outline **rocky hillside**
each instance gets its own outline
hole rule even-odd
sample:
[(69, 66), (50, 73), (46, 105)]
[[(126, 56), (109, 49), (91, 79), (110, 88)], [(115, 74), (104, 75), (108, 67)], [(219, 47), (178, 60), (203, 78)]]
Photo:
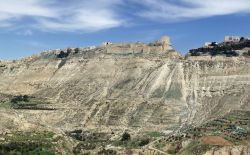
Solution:
[(114, 52), (107, 52), (108, 47), (101, 46), (91, 49), (71, 49), (51, 51), (20, 60), (6, 62), (1, 60), (0, 65), (0, 131), (9, 132), (13, 130), (26, 131), (49, 131), (63, 134), (67, 132), (81, 129), (98, 131), (118, 135), (126, 131), (134, 135), (154, 131), (166, 134), (183, 130), (188, 126), (198, 126), (216, 118), (221, 117), (233, 110), (250, 110), (250, 61), (246, 58), (225, 58), (219, 60), (207, 59), (183, 59), (178, 52), (172, 50), (153, 52), (149, 50), (138, 52), (123, 53), (116, 47)]

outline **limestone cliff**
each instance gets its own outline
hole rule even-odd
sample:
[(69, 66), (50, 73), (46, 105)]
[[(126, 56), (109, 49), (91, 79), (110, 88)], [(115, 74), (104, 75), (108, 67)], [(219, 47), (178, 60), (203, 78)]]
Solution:
[[(0, 102), (7, 102), (12, 96), (19, 95), (26, 95), (40, 99), (44, 102), (49, 102), (52, 110), (29, 110), (5, 108), (2, 104), (0, 110), (0, 131), (19, 130), (23, 131), (38, 130), (50, 130), (54, 132), (58, 132), (71, 131), (77, 129), (100, 129), (104, 132), (122, 132), (126, 130), (135, 134), (147, 131), (160, 131), (166, 133), (183, 129), (188, 126), (198, 126), (210, 120), (223, 116), (233, 110), (250, 110), (250, 97), (248, 92), (250, 91), (250, 62), (248, 58), (216, 58), (204, 57), (183, 59), (175, 50), (159, 51), (154, 53), (143, 50), (140, 52), (119, 52), (119, 48), (115, 46), (115, 52), (109, 52), (111, 47), (101, 46), (101, 47), (82, 49), (81, 48), (49, 51), (20, 60), (12, 61), (0, 61)], [(129, 47), (121, 47), (123, 50)]]
[[(97, 128), (101, 126), (108, 130), (114, 128), (122, 129), (126, 128), (130, 129), (147, 130), (155, 129), (160, 130), (166, 130), (178, 128), (185, 124), (197, 125), (209, 119), (218, 117), (234, 109), (249, 108), (249, 96), (250, 72), (249, 68), (250, 64), (248, 60), (232, 59), (218, 61), (190, 60), (184, 60), (175, 52), (167, 52), (155, 55), (149, 54), (111, 54), (107, 52), (105, 47), (99, 47), (91, 50), (72, 50), (64, 57), (58, 57), (59, 52), (51, 52), (45, 53), (26, 59), (13, 62), (1, 62), (0, 79), (0, 90), (2, 94), (15, 95), (21, 94), (35, 96), (50, 101), (57, 110), (53, 111), (22, 111), (0, 110), (15, 113), (18, 117), (14, 119), (24, 120), (30, 123), (35, 122), (42, 126), (47, 125), (69, 130), (77, 127)], [(5, 115), (3, 111), (2, 116)]]

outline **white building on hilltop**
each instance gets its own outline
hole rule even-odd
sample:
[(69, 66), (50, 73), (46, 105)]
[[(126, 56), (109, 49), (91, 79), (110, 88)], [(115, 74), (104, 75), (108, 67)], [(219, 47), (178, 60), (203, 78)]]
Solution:
[(239, 36), (225, 36), (224, 42), (240, 42), (241, 37)]

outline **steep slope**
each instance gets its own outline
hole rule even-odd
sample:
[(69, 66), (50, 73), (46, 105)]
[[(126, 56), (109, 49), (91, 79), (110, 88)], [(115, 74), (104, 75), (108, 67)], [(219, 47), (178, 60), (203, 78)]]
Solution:
[(236, 109), (249, 109), (249, 88), (250, 81), (249, 76), (250, 72), (249, 67), (249, 59), (240, 59), (228, 58), (220, 61), (216, 60), (200, 61), (201, 60), (193, 61), (189, 61), (186, 66), (185, 75), (190, 75), (188, 84), (189, 84), (188, 100), (187, 102), (193, 110), (190, 114), (192, 122), (203, 122), (209, 118), (214, 118), (224, 115), (231, 110)]
[(209, 119), (218, 117), (234, 109), (249, 108), (249, 97), (248, 93), (250, 81), (249, 75), (250, 73), (248, 60), (238, 60), (230, 59), (223, 61), (182, 60), (173, 58), (174, 53), (170, 54), (152, 55), (146, 54), (138, 55), (130, 54), (126, 55), (118, 54), (109, 54), (105, 53), (105, 48), (97, 48), (92, 50), (82, 51), (78, 53), (74, 53), (64, 58), (58, 58), (55, 52), (44, 53), (38, 56), (28, 59), (11, 63), (9, 62), (1, 62), (0, 93), (12, 95), (27, 95), (34, 96), (49, 101), (56, 110), (54, 111), (30, 111), (20, 110), (16, 111), (8, 110), (17, 115), (22, 115), (22, 119), (32, 124), (36, 124), (57, 127), (61, 129), (70, 130), (83, 127), (90, 128), (96, 128), (100, 127), (104, 130), (116, 129), (121, 130), (128, 128), (136, 131), (145, 130), (164, 130), (175, 129), (185, 124), (192, 124), (197, 125)]
[(111, 50), (106, 47), (99, 47), (92, 49), (67, 49), (62, 51), (58, 50), (46, 52), (22, 60), (0, 62), (0, 132), (21, 131), (49, 131), (62, 134), (69, 131), (80, 131), (85, 130), (115, 134), (110, 137), (115, 137), (126, 131), (134, 135), (140, 135), (148, 132), (155, 131), (167, 134), (184, 130), (190, 126), (198, 126), (208, 121), (223, 116), (232, 110), (250, 110), (250, 98), (249, 93), (250, 85), (250, 61), (246, 58), (214, 58), (202, 57), (183, 60), (179, 54), (173, 50), (164, 52), (160, 51), (153, 53), (148, 49), (146, 53), (136, 49), (140, 52), (119, 52), (120, 47)]
[[(15, 63), (7, 63), (1, 74), (0, 80), (1, 92), (6, 94), (19, 95), (19, 94), (39, 97), (50, 101), (57, 110), (52, 112), (40, 111), (16, 111), (16, 113), (22, 113), (27, 120), (33, 122), (38, 122), (45, 125), (50, 125), (71, 130), (77, 127), (81, 127), (96, 128), (100, 126), (111, 128), (116, 128), (121, 129), (134, 127), (139, 129), (143, 128), (149, 130), (155, 129), (159, 130), (174, 126), (179, 126), (187, 114), (185, 111), (186, 107), (185, 98), (182, 88), (184, 88), (182, 63), (158, 56), (110, 55), (103, 53), (103, 49), (95, 49), (86, 53), (76, 54), (63, 59), (51, 57), (54, 55), (50, 53), (45, 56), (40, 56), (29, 61), (18, 61)], [(31, 117), (35, 113), (35, 117)]]

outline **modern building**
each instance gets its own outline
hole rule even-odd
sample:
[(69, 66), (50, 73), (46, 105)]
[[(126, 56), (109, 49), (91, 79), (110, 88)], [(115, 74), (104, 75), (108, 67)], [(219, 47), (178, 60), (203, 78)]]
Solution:
[(204, 47), (209, 47), (212, 43), (213, 42), (205, 42)]
[(250, 40), (250, 37), (246, 37), (246, 40)]
[(224, 42), (240, 42), (241, 36), (225, 36)]
[(103, 41), (102, 46), (106, 46), (114, 44), (111, 42), (104, 42)]
[(219, 44), (216, 42), (205, 42), (204, 46), (202, 47), (207, 48), (213, 48)]

